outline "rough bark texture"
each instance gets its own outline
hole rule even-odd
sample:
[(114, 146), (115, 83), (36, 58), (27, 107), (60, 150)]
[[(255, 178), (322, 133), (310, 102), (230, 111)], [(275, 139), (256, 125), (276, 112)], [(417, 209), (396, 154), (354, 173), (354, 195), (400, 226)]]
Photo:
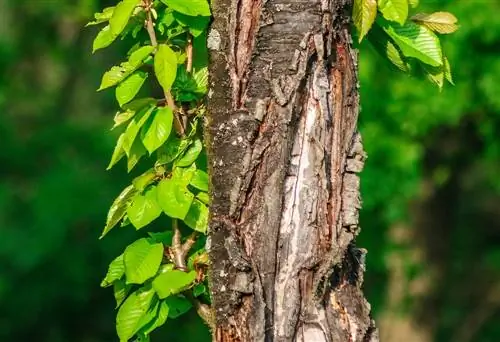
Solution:
[(354, 246), (354, 239), (358, 232), (358, 211), (360, 207), (358, 174), (363, 167), (365, 155), (356, 126), (359, 108), (356, 53), (352, 50), (349, 29), (351, 6), (350, 0), (213, 0), (212, 6), (214, 17), (208, 40), (211, 53), (209, 109), (206, 131), (209, 154), (212, 203), (211, 207), (209, 249), (212, 263), (210, 275), (213, 302), (217, 323), (214, 333), (214, 341), (339, 341), (378, 341), (378, 335), (370, 315), (370, 307), (361, 290), (365, 251)]

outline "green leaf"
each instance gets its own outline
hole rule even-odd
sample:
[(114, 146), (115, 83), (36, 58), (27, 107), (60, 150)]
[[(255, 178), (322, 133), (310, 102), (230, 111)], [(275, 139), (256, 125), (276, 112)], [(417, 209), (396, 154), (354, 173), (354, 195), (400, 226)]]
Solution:
[(400, 70), (404, 72), (411, 72), (411, 67), (407, 59), (400, 50), (390, 38), (385, 31), (381, 29), (379, 25), (374, 25), (368, 36), (370, 42), (376, 50), (382, 57), (386, 58), (395, 66)]
[(156, 104), (157, 100), (153, 98), (142, 98), (131, 101), (130, 103), (129, 103), (123, 106), (123, 109), (128, 111), (137, 112), (141, 110), (145, 107), (149, 107)]
[(193, 288), (193, 294), (196, 298), (197, 297), (205, 293), (207, 290), (206, 286), (202, 283), (198, 283), (200, 284), (196, 284)]
[(143, 145), (140, 139), (136, 139), (133, 144), (130, 150), (130, 152), (128, 158), (127, 167), (127, 171), (130, 172), (137, 164), (142, 157), (142, 156), (146, 155), (146, 150)]
[(167, 107), (163, 107), (157, 109), (148, 120), (142, 128), (141, 133), (141, 139), (143, 144), (146, 148), (150, 155), (162, 145), (166, 142), (171, 132), (173, 120), (173, 113), (171, 108)]
[(110, 161), (107, 167), (107, 170), (110, 170), (116, 163), (120, 161), (123, 156), (125, 155), (125, 151), (123, 147), (123, 144), (125, 139), (125, 135), (123, 132), (119, 137), (118, 139)]
[(448, 58), (445, 55), (444, 57), (444, 74), (446, 79), (450, 84), (454, 85), (454, 83), (452, 75), (451, 68)]
[(183, 220), (186, 216), (193, 201), (194, 196), (186, 187), (182, 187), (176, 179), (168, 178), (161, 181), (158, 185), (158, 202), (165, 213), (172, 218), (178, 218)]
[(160, 327), (165, 324), (169, 314), (169, 310), (168, 303), (165, 301), (160, 301), (157, 306), (157, 309), (156, 314), (153, 320), (146, 326), (141, 329), (141, 332), (146, 335), (148, 335), (157, 328)]
[(163, 257), (163, 245), (160, 243), (152, 243), (145, 237), (134, 242), (125, 249), (124, 256), (124, 260), (126, 279), (127, 284), (141, 284), (155, 275), (158, 270)]
[(196, 278), (196, 271), (191, 271), (187, 273), (179, 270), (172, 270), (159, 275), (153, 280), (152, 285), (156, 292), (159, 298), (162, 299), (169, 297), (171, 295), (179, 293), (185, 290), (190, 287)]
[(208, 225), (208, 209), (206, 205), (200, 201), (195, 199), (192, 203), (190, 208), (185, 218), (184, 217), (184, 222), (191, 228), (202, 233), (206, 233)]
[[(178, 23), (185, 27), (188, 27), (189, 31), (193, 37), (197, 37), (202, 34), (207, 27), (210, 22), (210, 16), (191, 16), (187, 15), (177, 12), (173, 12), (173, 16)], [(372, 0), (370, 1), (376, 1)]]
[(123, 148), (128, 157), (130, 155), (130, 151), (139, 132), (139, 131), (147, 120), (155, 108), (154, 106), (153, 106), (143, 108), (137, 115), (136, 114), (130, 122), (124, 134), (125, 134), (123, 142)]
[(136, 327), (136, 331), (139, 332), (139, 335), (144, 334), (142, 335), (146, 335), (148, 334), (144, 331), (147, 329), (151, 326), (152, 323), (154, 323), (156, 317), (159, 309), (160, 307), (160, 301), (155, 296), (149, 308), (138, 323)]
[(144, 61), (155, 49), (151, 46), (144, 46), (135, 51), (130, 55), (129, 60), (120, 64), (120, 66), (114, 66), (108, 71), (104, 74), (98, 91), (100, 91), (116, 85), (122, 81), (126, 78), (138, 68), (142, 65)]
[(94, 14), (95, 21), (90, 22), (85, 25), (86, 27), (89, 26), (100, 24), (106, 22), (111, 18), (115, 8), (113, 5), (113, 7), (109, 7), (105, 8), (102, 12)]
[(196, 194), (196, 198), (200, 200), (202, 202), (207, 205), (209, 204), (209, 197), (208, 193), (204, 192), (199, 192), (201, 193)]
[(165, 92), (170, 91), (176, 77), (177, 69), (177, 57), (175, 53), (169, 46), (164, 44), (160, 44), (154, 58), (154, 68), (156, 76), (160, 84)]
[(410, 21), (406, 22), (404, 26), (390, 23), (386, 21), (381, 21), (381, 25), (385, 32), (391, 37), (401, 50), (405, 56), (416, 58), (423, 62), (432, 66), (440, 66), (443, 62), (441, 46), (439, 40), (435, 34), (425, 27), (414, 23)]
[(204, 67), (199, 70), (194, 72), (193, 74), (193, 78), (196, 83), (197, 87), (196, 92), (204, 95), (207, 93), (208, 87), (208, 67)]
[(435, 32), (442, 34), (447, 34), (455, 32), (458, 28), (457, 22), (457, 18), (452, 14), (448, 12), (437, 12), (430, 14), (421, 13), (414, 15), (411, 19), (415, 22), (425, 26), (429, 29)]
[(379, 0), (378, 5), (379, 9), (382, 14), (387, 20), (394, 21), (402, 25), (404, 24), (407, 18), (408, 14), (408, 0)]
[(140, 71), (136, 71), (119, 84), (116, 89), (116, 98), (121, 108), (125, 104), (133, 100), (141, 88), (148, 76), (148, 73)]
[[(159, 232), (149, 232), (148, 234), (155, 242), (164, 244), (165, 245), (171, 245), (172, 243), (173, 232), (171, 231), (164, 231), (164, 232), (157, 233)], [(161, 266), (165, 266), (167, 265), (163, 265)]]
[(377, 0), (354, 0), (353, 13), (353, 18), (354, 24), (357, 29), (359, 33), (359, 42), (361, 42), (363, 38), (368, 32), (372, 26), (376, 16), (377, 12)]
[(151, 184), (156, 177), (157, 176), (156, 172), (154, 168), (150, 169), (134, 179), (132, 183), (135, 189), (142, 192), (147, 186)]
[(127, 110), (123, 112), (117, 112), (115, 115), (114, 120), (114, 124), (112, 128), (111, 127), (112, 130), (120, 126), (125, 123), (132, 118), (135, 114), (135, 112), (133, 111)]
[(424, 65), (422, 65), (425, 71), (427, 77), (430, 81), (438, 86), (439, 90), (442, 90), (442, 88), (444, 84), (444, 70), (443, 66), (435, 67), (423, 64)]
[(129, 219), (136, 229), (139, 229), (147, 225), (159, 217), (162, 211), (161, 207), (157, 204), (157, 191), (156, 187), (150, 187), (143, 196), (141, 193), (136, 194), (131, 204), (127, 210), (127, 215)]
[(192, 305), (190, 301), (188, 301), (185, 297), (177, 295), (178, 296), (171, 296), (167, 298), (164, 300), (167, 304), (169, 308), (168, 318), (176, 318), (187, 312), (191, 309)]
[(110, 263), (107, 273), (105, 277), (102, 281), (100, 285), (102, 287), (108, 287), (112, 285), (114, 281), (120, 280), (125, 273), (124, 261), (124, 257), (122, 253)]
[(117, 333), (121, 341), (126, 341), (132, 337), (136, 333), (138, 324), (149, 308), (154, 297), (155, 293), (151, 286), (146, 286), (132, 293), (119, 308), (116, 319), (116, 327)]
[(189, 166), (195, 162), (202, 150), (203, 146), (203, 145), (200, 139), (196, 139), (183, 156), (174, 163), (175, 165), (180, 167)]
[(211, 16), (209, 4), (207, 0), (191, 0), (188, 2), (185, 0), (160, 0), (165, 4), (172, 9), (183, 14), (191, 16)]
[(107, 25), (99, 32), (93, 42), (93, 53), (94, 53), (98, 50), (109, 46), (118, 37), (112, 34), (109, 24)]
[(114, 11), (112, 16), (109, 21), (111, 28), (112, 33), (117, 36), (124, 30), (136, 6), (138, 6), (141, 0), (124, 0), (119, 2)]
[(207, 192), (208, 190), (208, 174), (204, 171), (200, 170), (196, 170), (189, 184), (194, 187), (202, 191)]
[(125, 281), (123, 280), (118, 280), (113, 283), (113, 292), (116, 304), (116, 308), (117, 308), (122, 304), (126, 297), (129, 293), (132, 287), (131, 285), (126, 285)]
[(189, 139), (180, 139), (173, 135), (172, 135), (163, 146), (158, 149), (158, 164), (165, 164), (169, 163), (173, 161), (181, 154), (186, 150), (190, 143)]
[(137, 192), (132, 186), (126, 187), (114, 201), (108, 213), (105, 227), (100, 237), (101, 240), (125, 215), (128, 204), (130, 203), (133, 197)]

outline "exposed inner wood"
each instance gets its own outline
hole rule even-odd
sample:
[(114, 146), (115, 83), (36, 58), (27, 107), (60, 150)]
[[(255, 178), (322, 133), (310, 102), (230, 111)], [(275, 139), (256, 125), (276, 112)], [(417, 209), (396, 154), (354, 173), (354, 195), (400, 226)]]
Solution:
[(211, 206), (209, 250), (212, 263), (210, 274), (213, 305), (217, 322), (214, 341), (378, 341), (378, 335), (370, 315), (370, 308), (361, 291), (365, 251), (355, 247), (354, 240), (359, 231), (358, 214), (360, 207), (358, 175), (366, 158), (356, 126), (359, 108), (356, 53), (352, 48), (349, 30), (350, 0), (214, 0), (212, 4), (214, 20), (209, 36), (209, 45), (211, 49), (209, 114), (206, 127), (212, 202)]

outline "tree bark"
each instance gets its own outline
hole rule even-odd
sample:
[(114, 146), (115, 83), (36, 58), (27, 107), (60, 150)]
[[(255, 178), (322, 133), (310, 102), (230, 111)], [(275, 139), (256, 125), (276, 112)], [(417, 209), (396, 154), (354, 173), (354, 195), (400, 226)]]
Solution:
[(357, 128), (359, 105), (356, 52), (352, 49), (349, 29), (351, 10), (351, 0), (212, 0), (214, 18), (208, 39), (210, 54), (210, 86), (206, 133), (210, 165), (211, 199), (208, 248), (211, 260), (210, 276), (213, 308), (217, 323), (213, 333), (213, 341), (275, 341), (332, 341), (378, 341), (378, 334), (370, 315), (370, 306), (362, 294), (365, 250), (356, 248), (353, 240), (359, 231), (358, 212), (360, 206), (358, 174), (364, 165), (365, 155)]

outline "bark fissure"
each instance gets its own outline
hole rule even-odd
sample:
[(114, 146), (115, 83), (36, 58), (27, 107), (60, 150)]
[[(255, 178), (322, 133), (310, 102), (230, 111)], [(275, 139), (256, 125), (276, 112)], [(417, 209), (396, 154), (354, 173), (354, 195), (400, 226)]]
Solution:
[[(220, 37), (220, 45), (211, 44), (211, 88), (206, 132), (210, 164), (211, 204), (209, 251), (212, 262), (210, 273), (213, 304), (217, 325), (214, 334), (215, 341), (376, 341), (376, 330), (370, 316), (370, 308), (361, 291), (364, 251), (356, 248), (353, 241), (359, 230), (358, 213), (360, 207), (358, 175), (366, 157), (356, 127), (359, 103), (356, 54), (352, 47), (348, 29), (350, 5), (348, 0), (213, 0), (214, 21), (209, 37)], [(228, 23), (227, 8), (231, 11)]]

